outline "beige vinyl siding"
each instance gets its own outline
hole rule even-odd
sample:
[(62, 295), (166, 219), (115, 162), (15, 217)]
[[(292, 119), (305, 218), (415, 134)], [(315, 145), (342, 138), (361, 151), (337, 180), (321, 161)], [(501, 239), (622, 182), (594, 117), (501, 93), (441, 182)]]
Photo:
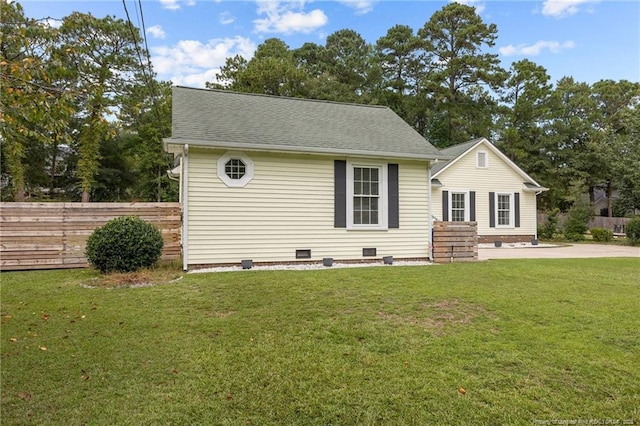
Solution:
[[(491, 150), (480, 144), (441, 172), (437, 177), (443, 186), (433, 189), (433, 213), (438, 219), (442, 219), (442, 191), (476, 191), (476, 220), (478, 224), (478, 235), (536, 235), (536, 202), (535, 193), (523, 191), (524, 185), (524, 179), (508, 164), (499, 157)], [(520, 193), (520, 227), (500, 227), (490, 228), (489, 223), (489, 192), (504, 193)], [(483, 168), (476, 167), (477, 150), (487, 152), (488, 168)]]
[(428, 257), (427, 190), (426, 162), (399, 162), (400, 228), (378, 231), (349, 230), (342, 228), (334, 228), (334, 158), (327, 156), (296, 155), (244, 152), (254, 163), (254, 178), (243, 188), (228, 188), (217, 176), (216, 161), (225, 151), (191, 148), (189, 153), (188, 246), (188, 265), (227, 263), (237, 263), (244, 259), (251, 259), (255, 262), (295, 262), (295, 250), (311, 250), (313, 260), (320, 260), (324, 257), (346, 260), (362, 259), (362, 247), (377, 247), (377, 258), (389, 255), (399, 258)]

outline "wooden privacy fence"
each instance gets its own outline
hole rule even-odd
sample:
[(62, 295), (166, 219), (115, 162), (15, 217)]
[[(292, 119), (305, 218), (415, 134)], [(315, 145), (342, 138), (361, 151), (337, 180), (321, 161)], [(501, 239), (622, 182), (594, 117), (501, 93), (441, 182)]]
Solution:
[[(617, 235), (621, 235), (625, 234), (626, 224), (633, 219), (622, 217), (608, 217), (596, 216), (591, 219), (587, 225), (589, 229), (596, 228), (602, 228), (610, 230)], [(566, 224), (569, 214), (563, 213), (558, 215), (558, 227), (561, 228)], [(538, 226), (543, 226), (547, 221), (547, 213), (537, 213)]]
[(161, 231), (164, 241), (162, 259), (179, 259), (181, 254), (181, 210), (180, 203), (26, 203), (0, 202), (0, 271), (63, 268), (80, 268), (89, 266), (85, 257), (86, 240), (93, 230), (104, 225), (111, 219), (122, 216), (136, 216), (157, 226)]
[(478, 247), (477, 222), (441, 222), (439, 221), (434, 223), (433, 248), (433, 261), (436, 263), (447, 263), (465, 261), (478, 261)]

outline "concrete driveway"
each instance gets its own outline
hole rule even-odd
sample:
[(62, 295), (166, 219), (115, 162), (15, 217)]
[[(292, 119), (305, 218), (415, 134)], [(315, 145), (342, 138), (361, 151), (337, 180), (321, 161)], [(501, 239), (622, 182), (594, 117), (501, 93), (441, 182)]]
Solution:
[(508, 245), (498, 248), (495, 247), (479, 246), (478, 251), (478, 260), (501, 259), (567, 258), (593, 258), (616, 257), (634, 257), (640, 259), (640, 247), (590, 244), (577, 244), (575, 245), (564, 245), (560, 246), (542, 245), (537, 246), (525, 245)]

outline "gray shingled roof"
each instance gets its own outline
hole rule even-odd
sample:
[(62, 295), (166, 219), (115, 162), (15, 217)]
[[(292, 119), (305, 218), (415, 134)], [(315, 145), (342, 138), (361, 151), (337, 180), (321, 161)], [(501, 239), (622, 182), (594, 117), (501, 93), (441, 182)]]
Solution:
[(525, 182), (524, 181), (525, 190), (541, 190), (545, 191), (549, 189), (544, 187), (539, 184), (511, 160), (507, 157), (496, 147), (489, 141), (485, 138), (478, 138), (467, 142), (458, 144), (443, 149), (439, 152), (450, 159), (447, 161), (440, 161), (434, 164), (431, 169), (433, 178), (432, 181), (432, 185), (437, 186), (442, 186), (440, 180), (436, 178), (439, 172), (443, 170), (447, 166), (473, 148), (477, 145), (484, 142), (490, 146), (494, 150), (497, 155), (502, 157), (517, 173), (521, 175)]
[(372, 156), (386, 158), (448, 159), (388, 107), (372, 106), (280, 97), (224, 91), (173, 87), (173, 129), (171, 138), (164, 139), (166, 144), (188, 144), (198, 146), (238, 149), (251, 149), (293, 152)]
[(446, 166), (453, 160), (457, 158), (467, 151), (472, 148), (485, 138), (479, 138), (467, 142), (458, 144), (442, 149), (440, 152), (451, 159), (450, 161), (442, 161), (437, 163), (432, 166), (432, 175), (434, 175), (444, 168)]

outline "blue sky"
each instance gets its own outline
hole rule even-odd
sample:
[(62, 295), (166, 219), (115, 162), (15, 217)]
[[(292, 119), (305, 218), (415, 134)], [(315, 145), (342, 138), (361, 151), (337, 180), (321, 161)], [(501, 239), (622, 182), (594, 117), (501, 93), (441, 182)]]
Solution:
[[(143, 18), (153, 65), (159, 79), (190, 87), (204, 87), (205, 81), (212, 81), (227, 57), (239, 54), (249, 59), (257, 46), (269, 37), (279, 37), (293, 49), (308, 41), (324, 45), (326, 37), (337, 30), (348, 28), (356, 31), (372, 44), (396, 24), (408, 25), (416, 31), (424, 25), (434, 13), (446, 5), (447, 1), (344, 0), (326, 1), (152, 0), (142, 1), (142, 15), (137, 0), (125, 0), (133, 24), (141, 28)], [(591, 84), (602, 79), (640, 81), (640, 2), (635, 0), (617, 1), (601, 0), (542, 0), (534, 1), (460, 0), (460, 2), (474, 6), (486, 24), (496, 23), (499, 37), (490, 52), (498, 54), (507, 70), (513, 62), (526, 58), (546, 68), (553, 83), (564, 76), (571, 76), (578, 81)], [(74, 11), (90, 13), (97, 17), (112, 15), (122, 18), (126, 17), (122, 1), (57, 1), (23, 0), (22, 5), (28, 18), (53, 18), (52, 23)]]

